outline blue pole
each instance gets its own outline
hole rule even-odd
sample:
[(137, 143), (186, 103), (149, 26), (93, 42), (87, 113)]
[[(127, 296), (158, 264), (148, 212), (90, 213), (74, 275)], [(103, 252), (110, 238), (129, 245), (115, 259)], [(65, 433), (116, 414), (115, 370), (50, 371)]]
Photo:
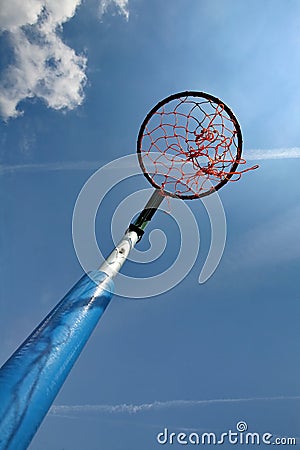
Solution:
[[(48, 315), (0, 369), (0, 450), (25, 450), (28, 446), (87, 341), (105, 310), (112, 297), (114, 288), (113, 280), (125, 262), (131, 250), (142, 236), (145, 224), (141, 223), (141, 229), (134, 224), (129, 227), (121, 240), (99, 269), (83, 276), (79, 281)], [(147, 224), (150, 219), (146, 216)]]
[(0, 450), (22, 450), (26, 449), (60, 389), (81, 351), (108, 305), (113, 293), (113, 282), (106, 272), (100, 271), (95, 271), (91, 274), (92, 278), (85, 274), (49, 314), (0, 369)]

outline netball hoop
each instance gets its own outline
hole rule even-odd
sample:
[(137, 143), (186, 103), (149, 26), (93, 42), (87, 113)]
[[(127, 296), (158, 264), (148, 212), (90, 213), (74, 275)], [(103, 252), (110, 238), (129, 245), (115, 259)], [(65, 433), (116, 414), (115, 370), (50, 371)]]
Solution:
[(130, 225), (130, 229), (139, 232), (140, 236), (165, 196), (169, 196), (186, 200), (204, 197), (218, 190), (229, 181), (236, 181), (240, 179), (243, 173), (257, 168), (257, 165), (242, 170), (238, 167), (247, 163), (242, 157), (242, 136), (240, 126), (232, 110), (218, 98), (204, 92), (190, 91), (184, 91), (170, 96), (161, 101), (149, 112), (141, 126), (137, 142), (137, 151), (140, 165), (145, 176), (156, 189), (139, 217)]

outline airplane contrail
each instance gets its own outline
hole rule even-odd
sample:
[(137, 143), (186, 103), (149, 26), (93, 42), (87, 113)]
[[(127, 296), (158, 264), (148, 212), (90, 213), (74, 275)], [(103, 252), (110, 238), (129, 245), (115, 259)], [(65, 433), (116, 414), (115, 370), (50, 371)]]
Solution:
[(289, 148), (285, 148), (263, 149), (254, 149), (244, 150), (243, 155), (246, 160), (262, 160), (285, 159), (289, 159), (300, 158), (300, 147), (293, 147)]
[(63, 162), (43, 163), (20, 164), (10, 165), (0, 164), (0, 175), (8, 173), (14, 173), (20, 171), (28, 172), (51, 171), (57, 171), (80, 170), (89, 170), (96, 169), (102, 166), (102, 161), (61, 161)]
[[(63, 162), (44, 163), (18, 164), (12, 165), (0, 164), (0, 175), (22, 171), (36, 172), (41, 171), (51, 171), (86, 170), (95, 170), (101, 167), (104, 161), (61, 161)], [(300, 158), (300, 147), (292, 147), (290, 148), (258, 149), (254, 149), (244, 150), (243, 155), (248, 161), (257, 160), (291, 159)]]
[(57, 416), (71, 415), (75, 416), (86, 413), (93, 413), (97, 414), (101, 413), (116, 414), (134, 414), (142, 412), (173, 408), (200, 406), (206, 406), (215, 404), (252, 402), (267, 401), (277, 401), (300, 400), (300, 396), (276, 396), (274, 397), (261, 397), (239, 398), (227, 398), (198, 400), (174, 400), (162, 402), (158, 401), (151, 403), (137, 404), (139, 405), (129, 404), (105, 405), (106, 404), (92, 405), (53, 405), (49, 411), (48, 415)]

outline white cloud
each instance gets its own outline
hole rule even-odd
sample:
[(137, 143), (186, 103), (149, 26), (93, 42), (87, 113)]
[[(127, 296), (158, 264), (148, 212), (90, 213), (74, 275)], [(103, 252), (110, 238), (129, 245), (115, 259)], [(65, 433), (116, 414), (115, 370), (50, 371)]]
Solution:
[[(86, 72), (87, 58), (83, 55), (77, 55), (74, 50), (64, 43), (59, 34), (62, 30), (62, 25), (73, 17), (82, 0), (0, 0), (0, 32), (7, 31), (14, 53), (14, 62), (4, 70), (0, 79), (0, 114), (4, 120), (21, 115), (22, 111), (16, 108), (23, 99), (37, 97), (41, 99), (50, 107), (57, 110), (66, 109), (73, 109), (82, 103), (84, 98), (83, 89), (86, 83)], [(99, 0), (100, 17), (114, 6), (117, 12), (128, 19), (129, 15), (128, 8), (128, 0)]]
[(4, 70), (0, 83), (0, 113), (5, 120), (11, 117), (16, 117), (22, 113), (17, 108), (19, 102), (27, 98), (36, 97), (43, 99), (48, 106), (54, 109), (72, 109), (81, 104), (84, 98), (83, 89), (86, 82), (85, 70), (87, 61), (85, 56), (77, 55), (73, 49), (64, 44), (59, 35), (62, 24), (69, 20), (74, 16), (76, 9), (80, 4), (82, 0), (66, 0), (62, 2), (58, 0), (30, 0), (25, 2), (21, 0), (0, 0), (0, 30), (8, 32), (14, 52), (14, 62)]
[(14, 0), (0, 0), (0, 30), (2, 31), (6, 30), (11, 31), (15, 31), (19, 27), (26, 24), (31, 25), (37, 21), (38, 17), (41, 12), (44, 1), (43, 3), (41, 0), (28, 0), (24, 1)]
[(8, 0), (0, 0), (0, 30), (14, 31), (22, 26), (38, 24), (42, 15), (46, 16), (48, 21), (52, 22), (55, 28), (73, 17), (77, 7), (81, 4), (81, 0), (64, 0), (63, 2), (60, 0)]
[(128, 4), (128, 0), (100, 0), (99, 7), (100, 18), (103, 17), (101, 16), (107, 12), (108, 12), (109, 8), (114, 7), (117, 9), (118, 13), (125, 16), (126, 20), (128, 20), (129, 16)]

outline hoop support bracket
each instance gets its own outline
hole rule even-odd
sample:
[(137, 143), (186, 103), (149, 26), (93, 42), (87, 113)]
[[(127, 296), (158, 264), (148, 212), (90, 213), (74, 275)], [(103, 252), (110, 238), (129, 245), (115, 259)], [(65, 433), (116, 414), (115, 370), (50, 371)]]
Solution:
[(129, 226), (128, 230), (137, 232), (138, 238), (138, 242), (140, 241), (144, 233), (144, 230), (149, 222), (153, 217), (158, 208), (162, 201), (163, 201), (164, 197), (160, 190), (156, 189), (148, 201), (143, 210), (133, 222)]

